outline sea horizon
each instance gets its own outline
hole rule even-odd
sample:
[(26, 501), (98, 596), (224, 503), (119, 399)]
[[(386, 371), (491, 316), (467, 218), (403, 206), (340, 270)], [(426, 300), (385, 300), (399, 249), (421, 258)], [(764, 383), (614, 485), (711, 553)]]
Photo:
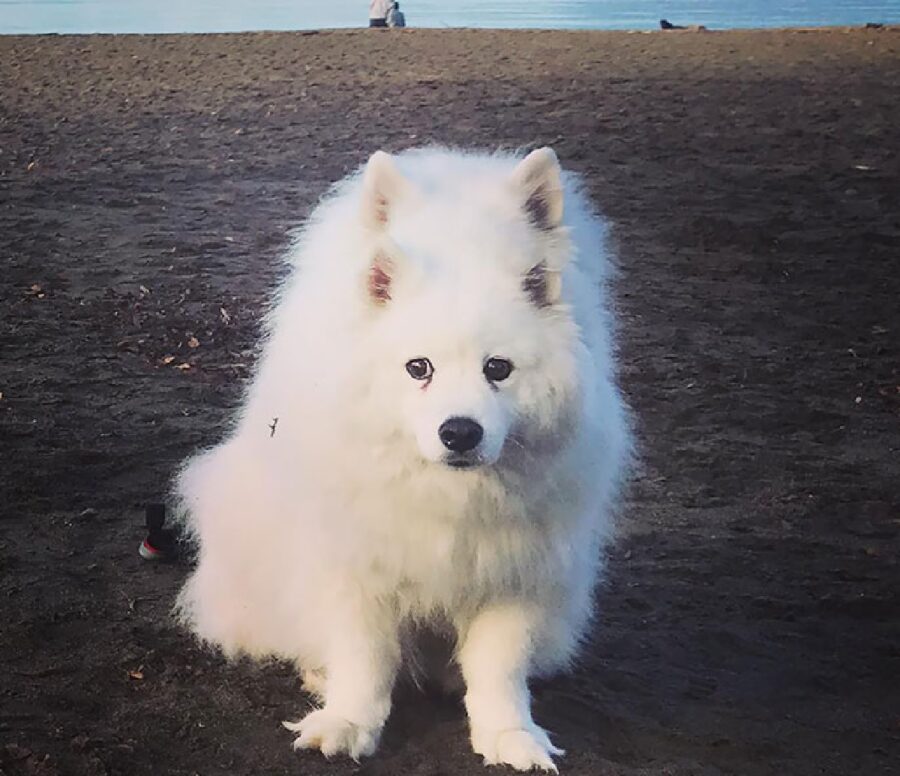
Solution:
[[(545, 0), (539, 3), (508, 0), (459, 0), (450, 7), (436, 0), (411, 0), (400, 2), (410, 27), (441, 28), (641, 30), (658, 29), (660, 18), (681, 25), (702, 25), (710, 29), (739, 29), (801, 27), (863, 26), (868, 23), (900, 24), (900, 0), (754, 0), (740, 7), (726, 0), (631, 0)], [(356, 28), (367, 25), (368, 3), (355, 0), (327, 3), (310, 0), (180, 0), (0, 0), (0, 34), (96, 34), (211, 33)]]

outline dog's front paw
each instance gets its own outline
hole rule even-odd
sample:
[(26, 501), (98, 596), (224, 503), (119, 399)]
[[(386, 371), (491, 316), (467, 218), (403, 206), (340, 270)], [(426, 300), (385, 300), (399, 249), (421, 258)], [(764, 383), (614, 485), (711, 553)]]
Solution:
[(353, 723), (325, 709), (320, 709), (312, 712), (298, 722), (282, 722), (284, 728), (299, 734), (293, 743), (293, 749), (319, 749), (327, 758), (337, 754), (346, 754), (356, 761), (361, 757), (373, 754), (377, 747), (381, 728), (374, 729)]
[(522, 771), (536, 769), (557, 772), (557, 767), (552, 759), (553, 755), (561, 756), (565, 752), (552, 744), (546, 732), (538, 726), (532, 724), (526, 729), (509, 729), (500, 731), (483, 729), (473, 729), (471, 738), (474, 751), (483, 756), (486, 765), (505, 764)]

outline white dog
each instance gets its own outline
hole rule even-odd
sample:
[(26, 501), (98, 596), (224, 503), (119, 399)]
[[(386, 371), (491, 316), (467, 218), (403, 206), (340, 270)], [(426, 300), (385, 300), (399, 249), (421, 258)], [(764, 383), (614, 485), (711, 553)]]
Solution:
[(235, 427), (225, 442), (189, 461), (177, 484), (199, 552), (197, 566), (179, 597), (179, 613), (200, 638), (234, 655), (274, 656), (294, 661), (323, 705), (287, 727), (298, 734), (293, 746), (359, 758), (376, 750), (410, 627), (450, 630), (463, 680), (473, 748), (488, 763), (555, 770), (552, 756), (562, 754), (532, 719), (527, 679), (566, 667), (587, 627), (604, 544), (631, 447), (627, 415), (614, 383), (609, 318), (602, 304), (606, 263), (605, 230), (570, 175), (562, 173), (552, 150), (543, 147), (524, 158), (424, 149), (393, 156), (376, 152), (360, 172), (340, 183), (315, 211), (290, 254), (294, 269), (272, 314), (261, 359)]

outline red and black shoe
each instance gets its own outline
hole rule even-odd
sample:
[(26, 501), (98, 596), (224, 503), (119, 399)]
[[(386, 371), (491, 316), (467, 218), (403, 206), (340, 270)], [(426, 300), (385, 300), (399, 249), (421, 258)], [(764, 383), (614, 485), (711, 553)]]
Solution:
[(176, 537), (174, 531), (164, 528), (165, 518), (165, 506), (161, 504), (151, 504), (146, 507), (146, 521), (147, 535), (139, 546), (139, 555), (146, 560), (158, 561), (171, 559), (175, 555), (176, 545)]

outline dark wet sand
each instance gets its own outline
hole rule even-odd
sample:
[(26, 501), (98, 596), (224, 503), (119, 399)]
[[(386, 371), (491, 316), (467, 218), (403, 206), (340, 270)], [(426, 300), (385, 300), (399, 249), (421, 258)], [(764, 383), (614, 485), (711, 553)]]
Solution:
[(152, 566), (137, 558), (142, 504), (160, 497), (176, 462), (197, 446), (215, 441), (249, 367), (262, 303), (278, 276), (276, 256), (325, 188), (379, 147), (393, 150), (428, 142), (491, 147), (551, 143), (566, 165), (580, 171), (611, 220), (621, 251), (622, 381), (640, 419), (644, 468), (629, 497), (622, 540), (613, 551), (595, 636), (576, 673), (536, 689), (535, 714), (569, 753), (561, 765), (565, 774), (887, 774), (900, 748), (900, 569), (900, 280), (897, 194), (900, 177), (900, 32), (831, 30), (684, 34), (432, 31), (196, 36), (0, 38), (0, 737), (0, 774), (459, 774), (480, 772), (457, 704), (401, 692), (380, 753), (362, 766), (291, 753), (280, 719), (296, 717), (307, 705), (288, 667), (231, 666), (200, 650), (166, 619), (185, 566)]

